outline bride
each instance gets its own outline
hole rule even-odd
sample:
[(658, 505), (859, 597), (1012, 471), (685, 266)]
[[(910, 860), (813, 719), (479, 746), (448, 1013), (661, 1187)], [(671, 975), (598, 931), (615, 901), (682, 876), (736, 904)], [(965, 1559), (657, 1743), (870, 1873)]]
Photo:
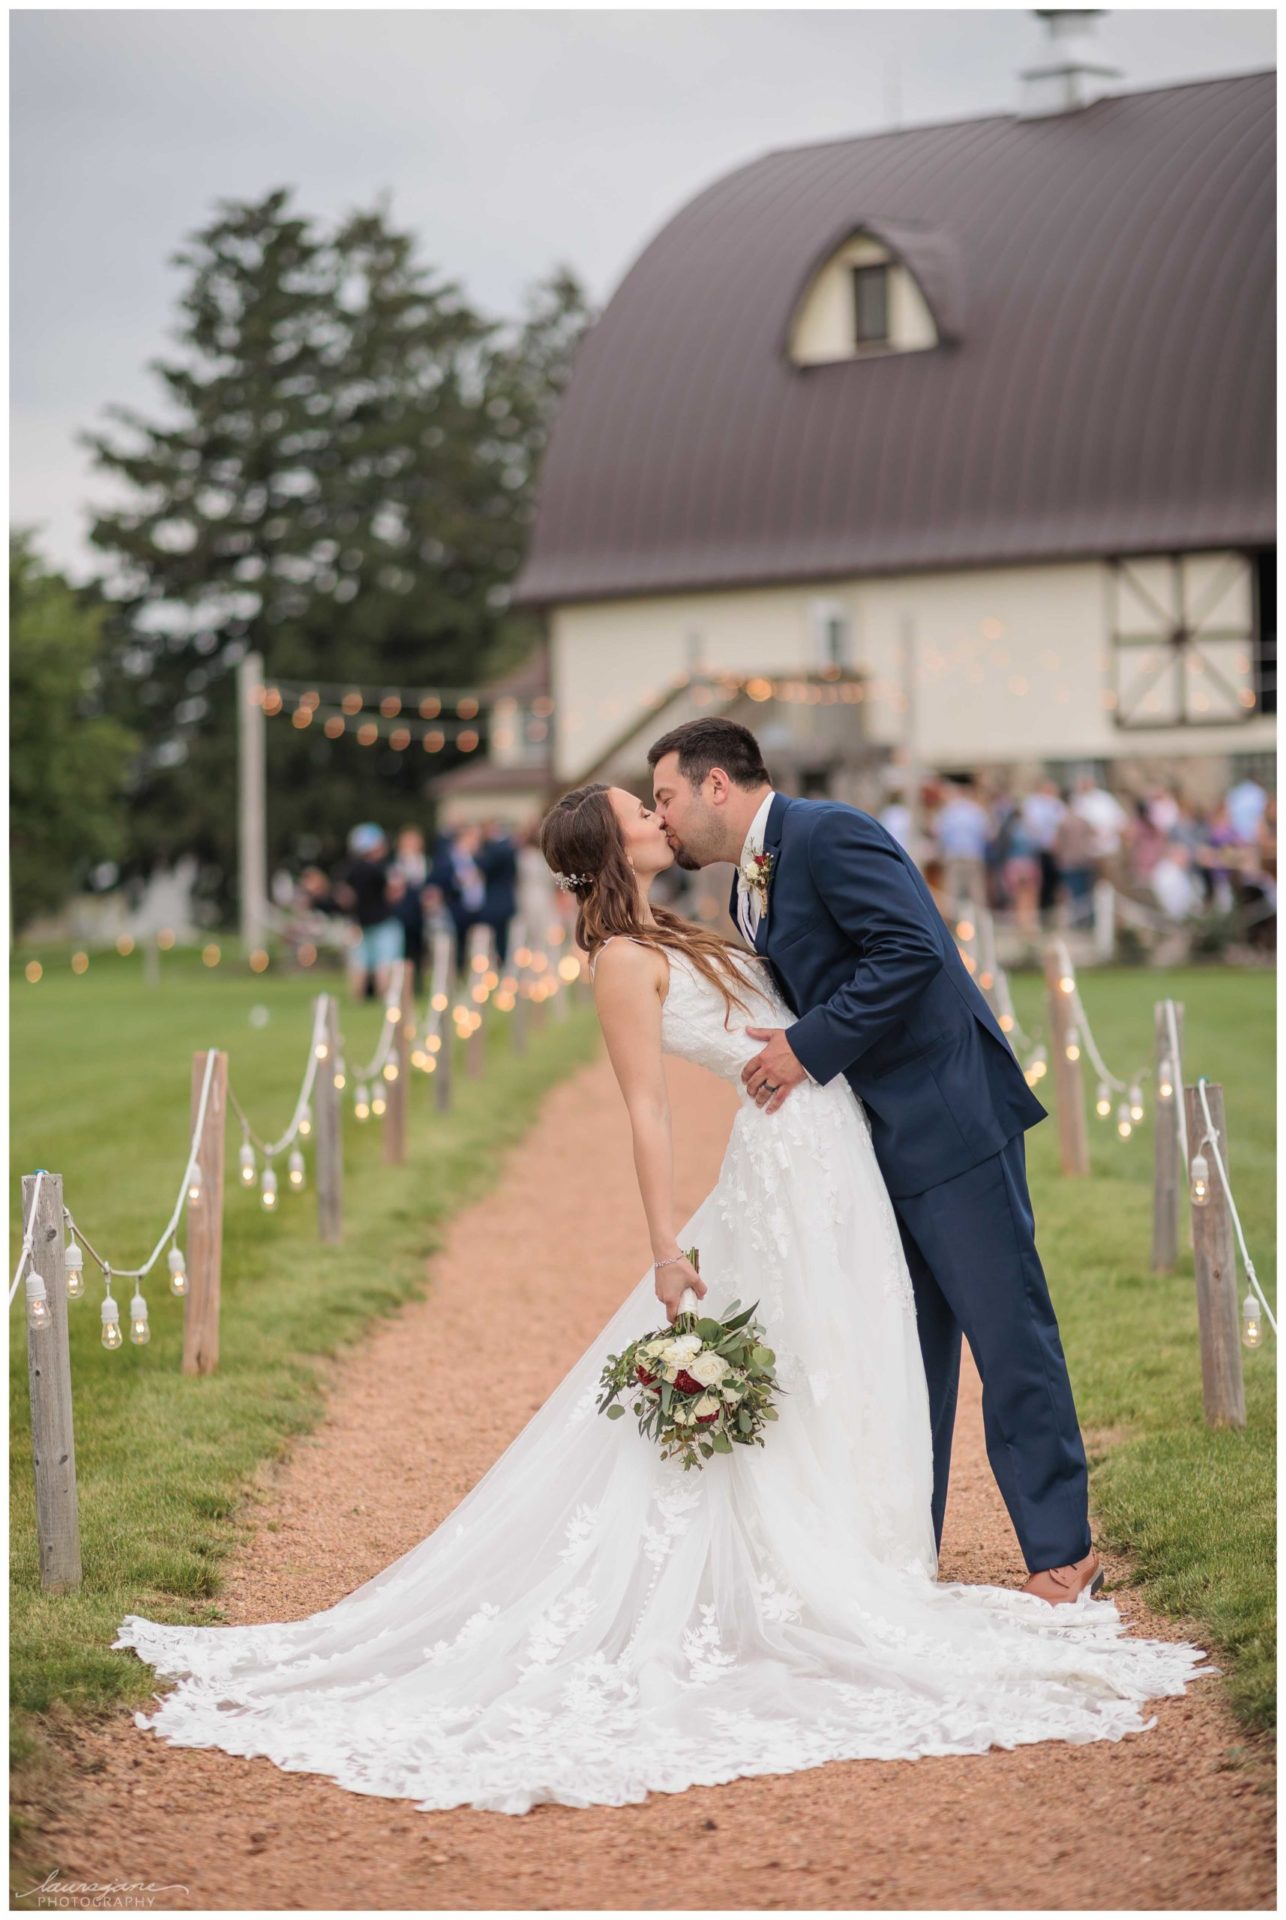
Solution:
[[(649, 900), (653, 881), (674, 859), (658, 815), (623, 789), (590, 786), (564, 796), (541, 831), (545, 858), (579, 903), (577, 941), (590, 952), (600, 1024), (627, 1105), (654, 1263), (514, 1442), (434, 1532), (335, 1605), (294, 1622), (200, 1628), (125, 1616), (116, 1641), (180, 1684), (134, 1720), (176, 1745), (210, 1747), (329, 1777), (354, 1793), (411, 1799), (424, 1811), (468, 1805), (518, 1815), (541, 1803), (624, 1805), (660, 1793), (850, 1759), (977, 1753), (1050, 1739), (1082, 1743), (1147, 1729), (1143, 1704), (1215, 1671), (1194, 1645), (1128, 1638), (1114, 1603), (1089, 1597), (1056, 1607), (1034, 1594), (937, 1580), (929, 1412), (911, 1282), (862, 1104), (844, 1079), (800, 1085), (777, 1113), (761, 1111), (739, 1077), (758, 1046), (744, 1031), (790, 1019), (760, 960)], [(687, 1474), (623, 1421), (595, 1417), (603, 1361), (676, 1311), (688, 1286), (716, 1313), (756, 1301), (784, 1391), (763, 1449), (739, 1449)], [(740, 1103), (715, 1189), (677, 1230), (663, 1053), (701, 1064), (736, 1086)], [(699, 1248), (699, 1275), (680, 1249)]]

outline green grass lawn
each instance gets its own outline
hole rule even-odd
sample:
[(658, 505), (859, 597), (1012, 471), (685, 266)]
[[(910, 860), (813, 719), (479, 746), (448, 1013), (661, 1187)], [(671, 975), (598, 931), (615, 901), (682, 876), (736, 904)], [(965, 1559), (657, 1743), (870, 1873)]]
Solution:
[[(312, 1357), (338, 1352), (373, 1318), (425, 1289), (425, 1264), (449, 1212), (482, 1189), (550, 1084), (596, 1046), (593, 1013), (581, 1007), (565, 1024), (550, 1018), (519, 1060), (499, 1026), (486, 1077), (457, 1073), (455, 1112), (437, 1116), (428, 1079), (415, 1076), (407, 1164), (385, 1167), (378, 1125), (345, 1118), (345, 1244), (318, 1244), (314, 1193), (283, 1193), (275, 1217), (235, 1183), (239, 1128), (229, 1127), (220, 1371), (197, 1380), (179, 1374), (182, 1305), (169, 1295), (163, 1255), (148, 1290), (154, 1331), (150, 1346), (107, 1354), (99, 1344), (97, 1268), (86, 1258), (86, 1298), (72, 1307), (72, 1358), (84, 1581), (78, 1593), (48, 1598), (38, 1588), (22, 1302), (12, 1307), (12, 1676), (16, 1760), (27, 1782), (56, 1762), (41, 1727), (124, 1701), (146, 1703), (155, 1677), (109, 1643), (125, 1611), (216, 1621), (221, 1563), (238, 1539), (233, 1509), (255, 1466), (319, 1419), (323, 1395)], [(1130, 1552), (1151, 1601), (1203, 1624), (1247, 1728), (1264, 1729), (1273, 1717), (1274, 1341), (1246, 1357), (1246, 1430), (1212, 1433), (1203, 1422), (1191, 1256), (1171, 1278), (1150, 1275), (1151, 1119), (1127, 1143), (1091, 1115), (1093, 1178), (1062, 1179), (1053, 1118), (1027, 1135), (1039, 1232), (1091, 1451), (1097, 1534)], [(254, 976), (171, 953), (155, 990), (143, 987), (138, 958), (98, 957), (82, 979), (54, 959), (37, 987), (12, 973), (11, 1268), (19, 1256), (21, 1175), (42, 1164), (64, 1175), (66, 1201), (106, 1257), (133, 1266), (149, 1252), (172, 1204), (188, 1141), (191, 1053), (210, 1044), (228, 1049), (232, 1083), (260, 1133), (271, 1138), (286, 1125), (304, 1068), (312, 995), (336, 976)], [(1263, 1284), (1274, 1298), (1272, 977), (1213, 969), (1193, 973), (1085, 972), (1082, 993), (1106, 1060), (1123, 1078), (1150, 1057), (1153, 1001), (1166, 992), (1186, 1003), (1187, 1076), (1203, 1071), (1225, 1085), (1233, 1183)], [(381, 1009), (350, 1004), (339, 988), (350, 1063), (374, 1050)], [(1030, 1032), (1043, 1031), (1042, 984), (1032, 975), (1014, 980), (1018, 1015)], [(253, 1006), (270, 1010), (266, 1027), (250, 1024)]]
[[(485, 1076), (470, 1078), (458, 1057), (453, 1112), (437, 1114), (429, 1077), (413, 1072), (406, 1163), (384, 1164), (380, 1121), (356, 1122), (344, 1092), (344, 1244), (319, 1244), (312, 1179), (303, 1195), (289, 1191), (282, 1161), (278, 1213), (264, 1212), (257, 1191), (236, 1184), (240, 1125), (229, 1116), (219, 1370), (198, 1379), (180, 1374), (182, 1302), (170, 1295), (164, 1251), (145, 1286), (153, 1331), (150, 1344), (109, 1353), (100, 1346), (101, 1273), (86, 1252), (86, 1297), (70, 1306), (71, 1348), (83, 1585), (71, 1595), (44, 1595), (38, 1579), (22, 1289), (10, 1312), (12, 1454), (11, 1677), (16, 1763), (32, 1779), (57, 1762), (42, 1734), (42, 1715), (58, 1721), (122, 1701), (146, 1703), (156, 1677), (110, 1643), (125, 1611), (216, 1621), (221, 1563), (238, 1538), (232, 1510), (255, 1465), (316, 1423), (324, 1402), (315, 1356), (332, 1354), (358, 1338), (373, 1319), (426, 1288), (426, 1264), (445, 1218), (492, 1179), (503, 1151), (523, 1134), (545, 1089), (594, 1050), (597, 1030), (591, 1009), (580, 1006), (563, 1022), (550, 1010), (520, 1059), (498, 1012)], [(337, 974), (255, 976), (233, 964), (208, 971), (194, 954), (165, 954), (159, 986), (144, 987), (138, 957), (97, 956), (83, 978), (42, 951), (46, 977), (32, 987), (15, 966), (11, 981), (11, 1275), (21, 1244), (21, 1176), (41, 1165), (64, 1175), (64, 1200), (106, 1260), (134, 1267), (147, 1257), (168, 1217), (187, 1156), (192, 1052), (211, 1045), (228, 1050), (230, 1081), (261, 1138), (275, 1139), (289, 1122), (306, 1063), (314, 994), (338, 990), (349, 1067), (372, 1056), (383, 1013), (377, 1002), (351, 1003)], [(125, 1322), (132, 1283), (116, 1283)], [(251, 1008), (268, 1008), (267, 1025), (251, 1025)]]
[[(1275, 1339), (1243, 1354), (1247, 1419), (1245, 1430), (1211, 1430), (1203, 1416), (1196, 1304), (1186, 1205), (1181, 1223), (1179, 1271), (1166, 1278), (1150, 1273), (1153, 1133), (1151, 1089), (1144, 1083), (1149, 1116), (1128, 1142), (1090, 1109), (1091, 1179), (1061, 1177), (1051, 1075), (1038, 1088), (1052, 1115), (1026, 1135), (1040, 1249), (1052, 1289), (1091, 1461), (1096, 1534), (1132, 1555), (1148, 1599), (1165, 1612), (1194, 1617), (1217, 1642), (1231, 1700), (1249, 1729), (1266, 1729), (1275, 1717)], [(1202, 1075), (1224, 1086), (1231, 1183), (1258, 1276), (1276, 1312), (1274, 1177), (1275, 1090), (1273, 976), (1212, 968), (1170, 973), (1085, 970), (1077, 977), (1084, 1005), (1106, 1064), (1122, 1080), (1151, 1060), (1154, 1001), (1169, 996), (1184, 1004), (1185, 1079)], [(1029, 975), (1013, 981), (1016, 1012), (1029, 1035), (1044, 1035), (1043, 982)], [(1088, 1070), (1087, 1095), (1092, 1104), (1096, 1075)]]

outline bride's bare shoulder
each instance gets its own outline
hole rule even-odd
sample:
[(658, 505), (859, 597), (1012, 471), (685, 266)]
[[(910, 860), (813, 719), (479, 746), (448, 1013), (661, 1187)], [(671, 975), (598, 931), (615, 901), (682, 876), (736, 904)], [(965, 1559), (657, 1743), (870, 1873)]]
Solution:
[(663, 999), (668, 983), (668, 962), (663, 950), (622, 935), (609, 937), (592, 955), (590, 964), (596, 995), (605, 991), (610, 997), (631, 996), (645, 992), (653, 992)]

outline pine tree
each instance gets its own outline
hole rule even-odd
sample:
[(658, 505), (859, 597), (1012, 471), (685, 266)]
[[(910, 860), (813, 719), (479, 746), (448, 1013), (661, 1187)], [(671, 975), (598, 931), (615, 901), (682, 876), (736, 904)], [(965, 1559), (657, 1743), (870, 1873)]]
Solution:
[[(179, 355), (149, 363), (164, 384), (173, 417), (154, 421), (119, 407), (108, 411), (138, 437), (133, 448), (87, 433), (97, 463), (137, 491), (133, 507), (98, 513), (90, 537), (113, 560), (110, 699), (147, 741), (135, 809), (141, 862), (194, 850), (202, 863), (203, 891), (228, 908), (235, 876), (235, 665), (248, 648), (263, 654), (267, 678), (381, 687), (476, 684), (513, 651), (516, 629), (505, 613), (507, 584), (519, 565), (533, 471), (549, 413), (542, 366), (556, 377), (559, 339), (574, 330), (579, 294), (566, 275), (549, 311), (534, 312), (513, 337), (475, 312), (457, 287), (418, 263), (412, 238), (391, 228), (386, 205), (348, 217), (328, 236), (291, 210), (285, 188), (255, 203), (228, 202), (174, 259), (189, 275), (180, 302)], [(451, 755), (333, 740), (280, 719), (268, 727), (271, 858), (335, 858), (353, 819), (424, 817), (426, 780), (451, 764)]]

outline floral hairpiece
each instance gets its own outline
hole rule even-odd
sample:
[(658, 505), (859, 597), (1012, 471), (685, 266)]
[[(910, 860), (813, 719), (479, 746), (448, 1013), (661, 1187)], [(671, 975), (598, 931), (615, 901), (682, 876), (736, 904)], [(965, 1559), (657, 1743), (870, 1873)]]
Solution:
[(589, 875), (555, 873), (554, 878), (556, 887), (565, 892), (570, 892), (576, 888), (588, 884), (593, 876)]

